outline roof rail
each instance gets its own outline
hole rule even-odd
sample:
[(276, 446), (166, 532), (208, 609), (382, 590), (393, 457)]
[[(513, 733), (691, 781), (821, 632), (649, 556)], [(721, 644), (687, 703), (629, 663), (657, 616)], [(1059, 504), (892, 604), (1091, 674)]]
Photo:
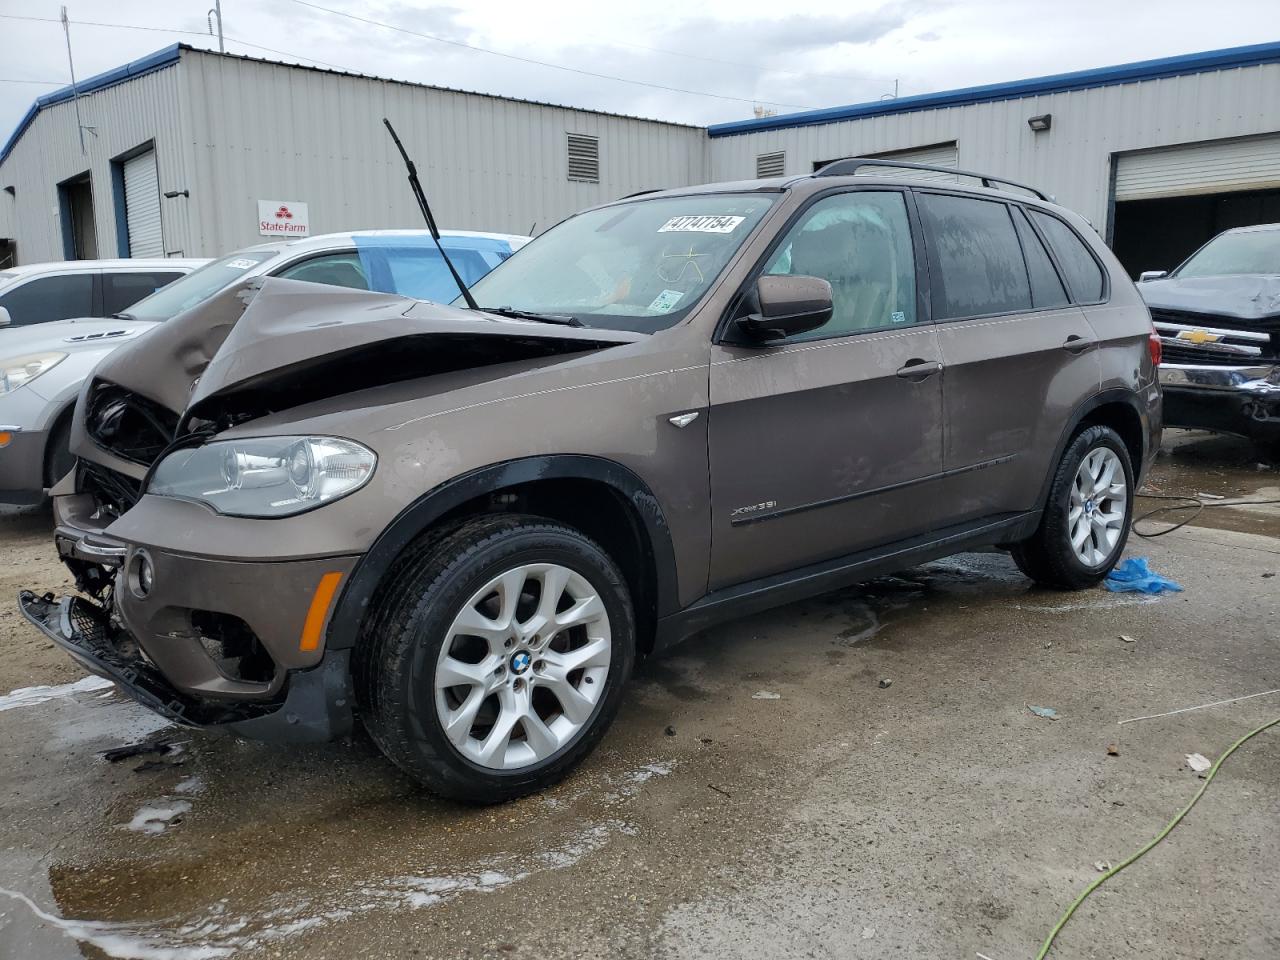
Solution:
[(886, 159), (853, 157), (837, 159), (828, 163), (814, 173), (814, 177), (854, 175), (860, 168), (867, 166), (910, 169), (936, 172), (978, 179), (984, 187), (990, 187), (993, 183), (1016, 187), (1029, 192), (1045, 202), (1054, 202), (1052, 197), (1033, 187), (1016, 181), (990, 175), (937, 165), (897, 161)]

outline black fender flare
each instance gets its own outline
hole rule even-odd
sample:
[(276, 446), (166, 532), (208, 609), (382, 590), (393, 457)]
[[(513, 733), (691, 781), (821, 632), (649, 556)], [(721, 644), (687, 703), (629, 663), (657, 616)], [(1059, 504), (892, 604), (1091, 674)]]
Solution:
[(1130, 390), (1122, 388), (1112, 388), (1091, 396), (1076, 407), (1062, 432), (1047, 470), (1037, 502), (1037, 510), (1043, 512), (1047, 504), (1052, 480), (1067, 446), (1081, 424), (1091, 412), (1105, 405), (1123, 403), (1134, 411), (1143, 427), (1143, 451), (1137, 462), (1133, 464), (1136, 478), (1141, 472), (1144, 459), (1149, 452), (1146, 448), (1150, 431), (1149, 418), (1144, 412), (1137, 396)]
[(347, 578), (326, 630), (326, 649), (346, 649), (354, 646), (367, 610), (380, 582), (405, 547), (445, 514), (476, 497), (538, 480), (571, 479), (598, 481), (614, 489), (638, 514), (655, 563), (656, 611), (659, 618), (675, 611), (679, 603), (674, 550), (666, 518), (656, 497), (637, 474), (617, 462), (593, 456), (564, 454), (527, 457), (482, 467), (442, 483), (410, 504), (384, 529)]

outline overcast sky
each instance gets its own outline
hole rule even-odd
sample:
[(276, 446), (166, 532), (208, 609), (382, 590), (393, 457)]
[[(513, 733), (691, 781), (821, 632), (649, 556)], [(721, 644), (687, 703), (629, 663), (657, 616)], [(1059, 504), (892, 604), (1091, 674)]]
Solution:
[[(332, 67), (386, 77), (699, 124), (750, 117), (756, 103), (785, 114), (798, 109), (875, 100), (894, 91), (907, 95), (1280, 39), (1280, 2), (1267, 0), (911, 0), (884, 3), (856, 0), (786, 4), (761, 0), (636, 0), (632, 2), (493, 0), (477, 3), (394, 0), (223, 0), (224, 29), (229, 52)], [(205, 13), (214, 0), (67, 0), (77, 76), (83, 79), (179, 41), (210, 47)], [(0, 0), (0, 143), (7, 137), (36, 96), (70, 82), (57, 0)], [(519, 61), (513, 56), (641, 82), (622, 82)], [(404, 33), (316, 9), (324, 7), (403, 28)], [(31, 22), (3, 16), (46, 17), (55, 22)], [(147, 27), (141, 30), (91, 25), (86, 22)], [(510, 55), (506, 57), (475, 51), (462, 44)], [(781, 7), (799, 12), (781, 17)]]

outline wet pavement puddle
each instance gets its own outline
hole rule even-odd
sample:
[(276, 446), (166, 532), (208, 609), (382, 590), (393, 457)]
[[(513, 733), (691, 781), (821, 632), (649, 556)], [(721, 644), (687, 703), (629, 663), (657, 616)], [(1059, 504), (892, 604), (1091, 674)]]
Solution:
[[(83, 945), (108, 957), (142, 960), (210, 960), (253, 952), (359, 915), (424, 909), (534, 881), (539, 875), (568, 868), (636, 829), (626, 816), (628, 806), (650, 782), (671, 775), (678, 761), (656, 758), (619, 770), (581, 775), (547, 793), (501, 809), (501, 817), (404, 793), (405, 787), (376, 756), (330, 756), (328, 761), (353, 767), (341, 780), (355, 781), (375, 771), (374, 786), (337, 799), (348, 815), (362, 802), (359, 792), (373, 793), (374, 817), (361, 817), (337, 844), (349, 851), (334, 858), (343, 868), (311, 871), (305, 846), (283, 857), (245, 854), (249, 869), (278, 868), (280, 881), (263, 891), (237, 882), (234, 865), (211, 868), (222, 855), (218, 833), (256, 807), (241, 788), (219, 779), (219, 767), (241, 762), (233, 753), (258, 749), (231, 739), (184, 733), (190, 746), (167, 771), (137, 765), (139, 756), (113, 765), (96, 756), (103, 748), (149, 740), (170, 725), (114, 694), (103, 697), (101, 683), (82, 682), (40, 692), (16, 691), (6, 699), (24, 718), (22, 734), (46, 756), (71, 746), (91, 749), (95, 757), (66, 793), (116, 794), (87, 816), (114, 821), (98, 825), (133, 841), (103, 841), (112, 851), (76, 851), (63, 863), (18, 856), (0, 863), (0, 955), (8, 955), (6, 944), (25, 945), (14, 957), (77, 957)], [(298, 832), (295, 824), (266, 817), (234, 842), (251, 844)], [(371, 819), (404, 832), (405, 843), (387, 847), (384, 830), (370, 849), (358, 850)], [(329, 826), (335, 814), (330, 801), (303, 798), (304, 815)], [(528, 829), (505, 829), (515, 809)], [(503, 821), (495, 831), (482, 829), (496, 820)], [(470, 853), (458, 851), (460, 837)]]

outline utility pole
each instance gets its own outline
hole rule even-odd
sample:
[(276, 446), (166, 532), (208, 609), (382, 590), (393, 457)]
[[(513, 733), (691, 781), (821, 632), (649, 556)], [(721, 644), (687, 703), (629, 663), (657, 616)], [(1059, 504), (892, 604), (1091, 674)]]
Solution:
[(214, 23), (216, 20), (216, 33), (218, 40), (220, 53), (225, 53), (225, 45), (224, 41), (221, 8), (220, 0), (214, 0), (214, 7), (207, 11), (207, 18), (210, 34), (214, 34)]
[(84, 128), (81, 116), (79, 102), (79, 95), (75, 75), (69, 26), (69, 21), (66, 6), (61, 6), (61, 21), (66, 39), (69, 68), (71, 76), (78, 132), (82, 155), (87, 155), (87, 151), (84, 136)]

